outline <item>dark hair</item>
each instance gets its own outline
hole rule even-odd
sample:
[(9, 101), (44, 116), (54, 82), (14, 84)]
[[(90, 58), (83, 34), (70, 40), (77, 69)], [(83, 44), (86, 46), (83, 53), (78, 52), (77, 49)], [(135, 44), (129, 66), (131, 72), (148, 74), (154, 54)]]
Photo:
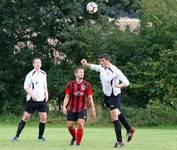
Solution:
[(99, 56), (99, 59), (102, 59), (103, 58), (107, 60), (111, 60), (110, 56), (106, 53), (102, 54)]
[(80, 70), (84, 70), (85, 69), (81, 66), (79, 66), (75, 68), (74, 73), (77, 73), (79, 69)]
[(37, 57), (33, 59), (32, 63), (34, 64), (35, 60), (40, 60), (41, 62), (41, 59)]

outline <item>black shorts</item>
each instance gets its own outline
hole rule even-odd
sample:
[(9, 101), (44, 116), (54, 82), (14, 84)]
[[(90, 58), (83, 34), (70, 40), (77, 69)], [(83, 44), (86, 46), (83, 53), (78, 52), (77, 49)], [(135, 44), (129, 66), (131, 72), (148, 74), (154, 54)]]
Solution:
[(79, 119), (84, 119), (86, 122), (87, 116), (87, 110), (85, 109), (83, 109), (79, 112), (73, 112), (70, 110), (68, 111), (67, 116), (67, 121), (77, 121)]
[(30, 100), (26, 102), (26, 104), (25, 111), (31, 114), (35, 112), (35, 111), (42, 112), (47, 112), (47, 103), (44, 101), (39, 101), (41, 102), (33, 101), (31, 98)]
[(121, 96), (119, 93), (116, 97), (112, 92), (111, 96), (108, 96), (104, 95), (104, 102), (108, 108), (110, 108), (112, 110), (117, 109), (115, 108), (120, 109), (121, 101)]

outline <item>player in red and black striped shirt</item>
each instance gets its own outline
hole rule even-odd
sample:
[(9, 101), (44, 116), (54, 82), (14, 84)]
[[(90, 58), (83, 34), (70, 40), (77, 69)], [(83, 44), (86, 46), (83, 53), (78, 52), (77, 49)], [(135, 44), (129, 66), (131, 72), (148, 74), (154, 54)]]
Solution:
[[(63, 111), (64, 115), (67, 115), (67, 123), (68, 129), (72, 137), (70, 144), (71, 145), (73, 145), (76, 140), (76, 145), (80, 145), (83, 135), (83, 129), (84, 125), (87, 115), (87, 100), (89, 101), (91, 108), (92, 112), (91, 114), (94, 119), (96, 116), (93, 99), (92, 94), (92, 88), (89, 82), (84, 80), (83, 81), (84, 75), (84, 69), (81, 67), (79, 67), (75, 69), (75, 72), (76, 80), (70, 81), (67, 85), (67, 86), (65, 90), (65, 97), (63, 105)], [(77, 130), (76, 132), (76, 128), (74, 128), (74, 122), (77, 121)]]

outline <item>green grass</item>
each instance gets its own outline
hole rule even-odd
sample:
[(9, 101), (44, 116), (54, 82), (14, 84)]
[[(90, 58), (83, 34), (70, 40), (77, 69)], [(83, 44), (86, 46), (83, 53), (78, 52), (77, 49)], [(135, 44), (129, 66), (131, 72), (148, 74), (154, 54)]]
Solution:
[[(72, 150), (84, 150), (82, 149), (89, 150), (105, 150), (114, 149), (113, 147), (115, 140), (114, 129), (110, 127), (109, 128), (99, 127), (86, 127), (84, 131), (84, 138), (81, 147), (73, 146), (69, 146), (68, 143), (70, 139), (70, 135), (65, 127), (58, 127), (58, 125), (48, 125), (46, 128), (45, 137), (47, 138), (47, 142), (38, 142), (36, 139), (38, 131), (37, 124), (33, 125), (29, 124), (25, 128), (18, 142), (14, 143), (10, 141), (12, 135), (14, 135), (16, 128), (16, 126), (8, 124), (7, 125), (1, 124), (0, 127), (0, 150)], [(123, 137), (125, 145), (121, 150), (177, 150), (177, 130), (171, 127), (169, 128), (138, 128), (133, 140), (129, 143), (126, 142), (125, 137), (125, 131), (123, 128)]]

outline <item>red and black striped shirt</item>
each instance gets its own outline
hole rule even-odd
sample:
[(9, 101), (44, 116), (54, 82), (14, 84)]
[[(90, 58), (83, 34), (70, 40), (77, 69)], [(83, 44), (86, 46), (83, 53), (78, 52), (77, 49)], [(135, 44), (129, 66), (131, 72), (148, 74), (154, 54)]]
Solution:
[(66, 88), (65, 90), (65, 94), (70, 96), (68, 107), (69, 110), (72, 110), (72, 112), (79, 112), (83, 109), (87, 109), (87, 97), (90, 95), (92, 95), (92, 88), (89, 82), (88, 82), (84, 80), (79, 84), (75, 81), (72, 81), (68, 83)]

